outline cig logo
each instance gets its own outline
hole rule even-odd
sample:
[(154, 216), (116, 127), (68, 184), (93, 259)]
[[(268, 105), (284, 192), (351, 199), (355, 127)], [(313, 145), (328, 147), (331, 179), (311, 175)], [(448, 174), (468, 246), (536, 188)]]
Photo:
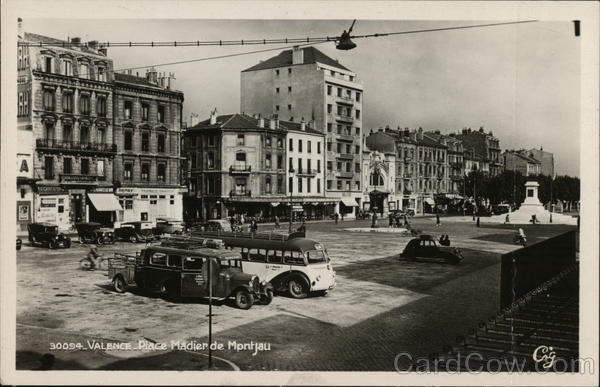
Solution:
[(532, 355), (533, 359), (537, 364), (542, 363), (542, 367), (545, 369), (549, 369), (554, 365), (556, 356), (556, 352), (554, 351), (553, 347), (544, 346), (540, 346), (535, 349)]

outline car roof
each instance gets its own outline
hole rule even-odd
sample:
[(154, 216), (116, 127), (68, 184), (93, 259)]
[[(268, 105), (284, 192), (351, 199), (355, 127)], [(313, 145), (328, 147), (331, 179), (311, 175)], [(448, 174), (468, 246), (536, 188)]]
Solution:
[(58, 225), (47, 222), (41, 222), (39, 223), (30, 223), (30, 225), (40, 226), (47, 227), (54, 227)]
[(168, 247), (154, 246), (146, 249), (147, 251), (186, 256), (195, 256), (207, 258), (216, 258), (222, 260), (241, 260), (240, 254), (232, 251), (232, 250), (208, 248), (197, 248), (192, 250)]
[(176, 222), (180, 222), (182, 221), (172, 217), (159, 217), (155, 219), (157, 220), (155, 221), (169, 221)]

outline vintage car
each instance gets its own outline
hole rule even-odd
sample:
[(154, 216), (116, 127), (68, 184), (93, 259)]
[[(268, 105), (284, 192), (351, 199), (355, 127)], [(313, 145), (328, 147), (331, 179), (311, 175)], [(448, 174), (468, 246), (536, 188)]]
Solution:
[(121, 223), (119, 228), (115, 228), (115, 237), (118, 239), (125, 240), (129, 241), (133, 243), (140, 242), (149, 242), (154, 240), (153, 228), (151, 222), (143, 221), (135, 221), (129, 222)]
[(509, 204), (500, 204), (492, 206), (492, 211), (494, 215), (499, 215), (503, 214), (508, 213), (511, 211), (511, 208)]
[(20, 238), (16, 238), (16, 251), (21, 250), (22, 244), (22, 240)]
[(233, 231), (231, 225), (230, 221), (226, 219), (214, 219), (194, 226), (189, 228), (188, 230), (193, 232), (194, 231), (222, 231), (229, 232)]
[(50, 223), (31, 223), (27, 225), (28, 233), (28, 239), (32, 246), (38, 245), (47, 246), (52, 249), (55, 249), (60, 247), (69, 248), (71, 245), (71, 239), (64, 234), (58, 231), (58, 226)]
[(410, 240), (400, 255), (400, 257), (406, 258), (410, 260), (430, 260), (443, 261), (447, 263), (457, 264), (461, 262), (464, 258), (458, 248), (452, 247), (440, 246), (431, 235), (422, 234), (420, 237)]
[(153, 231), (155, 235), (170, 234), (183, 234), (185, 230), (185, 226), (183, 222), (174, 218), (168, 218), (156, 218), (156, 226)]
[(77, 223), (75, 226), (77, 230), (80, 243), (92, 243), (100, 245), (103, 244), (113, 244), (116, 238), (114, 234), (114, 230), (110, 228), (103, 227), (101, 223), (89, 222), (87, 223)]
[(116, 253), (113, 259), (109, 259), (108, 276), (112, 281), (115, 291), (122, 293), (135, 285), (140, 292), (158, 293), (175, 299), (179, 298), (210, 297), (223, 300), (230, 297), (234, 298), (236, 307), (243, 309), (250, 309), (256, 300), (266, 305), (273, 300), (273, 288), (270, 283), (260, 280), (258, 276), (245, 273), (241, 270), (240, 254), (223, 249), (205, 248), (186, 249), (158, 246), (153, 246), (143, 250), (137, 255), (127, 255)]

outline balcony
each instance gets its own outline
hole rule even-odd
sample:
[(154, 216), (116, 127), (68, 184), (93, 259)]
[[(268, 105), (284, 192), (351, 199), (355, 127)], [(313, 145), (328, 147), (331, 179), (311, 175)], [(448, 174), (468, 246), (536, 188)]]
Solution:
[(353, 98), (349, 96), (344, 96), (336, 95), (336, 97), (335, 97), (337, 101), (338, 102), (342, 104), (353, 105), (354, 103), (355, 102)]
[(340, 172), (336, 172), (335, 175), (338, 178), (352, 178), (354, 177), (354, 173), (352, 172), (346, 172), (338, 171)]
[(251, 195), (251, 190), (231, 190), (229, 194), (230, 197), (250, 197)]
[(100, 181), (106, 181), (106, 176), (93, 175), (85, 174), (59, 174), (60, 183), (83, 184), (95, 184)]
[(68, 153), (78, 153), (101, 154), (115, 154), (117, 151), (117, 144), (94, 143), (90, 143), (71, 141), (61, 141), (53, 139), (36, 139), (36, 149), (38, 150)]
[(342, 141), (354, 142), (354, 138), (352, 135), (342, 134), (338, 134), (337, 136), (337, 140)]
[(336, 155), (336, 158), (348, 160), (353, 160), (354, 156), (353, 154), (349, 153), (340, 153)]
[(299, 170), (296, 172), (296, 176), (301, 177), (315, 177), (319, 172), (318, 170), (314, 169), (302, 169), (304, 170)]
[(346, 115), (342, 114), (336, 114), (334, 118), (338, 121), (350, 123), (353, 123), (354, 121), (353, 117), (351, 116)]
[(249, 175), (251, 172), (251, 166), (247, 165), (234, 165), (229, 167), (229, 174), (232, 175)]
[(402, 175), (402, 178), (405, 179), (410, 179), (414, 176), (410, 173), (406, 173)]

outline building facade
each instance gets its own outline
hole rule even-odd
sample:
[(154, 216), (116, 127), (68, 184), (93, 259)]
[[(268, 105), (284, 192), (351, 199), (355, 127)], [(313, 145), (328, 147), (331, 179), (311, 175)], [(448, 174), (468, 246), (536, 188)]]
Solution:
[(402, 198), (402, 186), (397, 186), (396, 172), (398, 171), (399, 159), (396, 153), (395, 136), (381, 130), (370, 134), (365, 139), (365, 143), (363, 147), (363, 159), (362, 163), (364, 195), (362, 202), (362, 211), (367, 212), (375, 212), (385, 216), (391, 211), (398, 209), (397, 202)]
[[(93, 41), (81, 46), (79, 38), (63, 41), (35, 34), (23, 32), (20, 24), (18, 43), (18, 82), (17, 86), (18, 104), (17, 130), (18, 142), (17, 159), (19, 174), (17, 182), (18, 201), (17, 219), (18, 231), (25, 231), (27, 223), (34, 221), (55, 223), (63, 230), (69, 230), (76, 222), (91, 221), (110, 223), (116, 219), (118, 204), (113, 195), (113, 163), (117, 148), (113, 145), (112, 100), (112, 61), (106, 55), (106, 50)], [(35, 43), (49, 43), (57, 45), (36, 47)]]
[(541, 174), (541, 162), (532, 156), (533, 154), (525, 150), (507, 150), (500, 155), (503, 162), (504, 166), (507, 171), (511, 171), (520, 172), (524, 176), (533, 176)]
[(553, 177), (555, 176), (554, 161), (554, 154), (550, 152), (544, 151), (541, 146), (539, 150), (534, 148), (528, 151), (533, 157), (541, 163), (540, 168), (540, 174)]
[(307, 124), (279, 120), (275, 114), (269, 120), (257, 115), (251, 116), (244, 114), (217, 115), (215, 110), (210, 118), (188, 129), (185, 134), (184, 151), (188, 158), (189, 174), (189, 192), (186, 198), (186, 219), (220, 219), (236, 215), (252, 216), (261, 219), (273, 219), (276, 215), (282, 220), (289, 218), (290, 210), (305, 213), (306, 217), (316, 218), (325, 215), (325, 206), (333, 207), (333, 202), (326, 200), (323, 189), (324, 135)]
[(326, 196), (337, 203), (333, 211), (346, 213), (351, 217), (355, 215), (362, 199), (361, 172), (360, 167), (362, 150), (363, 88), (355, 73), (313, 47), (306, 47), (283, 51), (277, 55), (241, 72), (241, 111), (251, 114), (261, 114), (265, 116), (274, 112), (284, 119), (294, 122), (304, 120), (314, 122), (314, 127), (325, 134), (325, 161), (327, 165), (324, 178)]
[(114, 170), (116, 187), (115, 192), (122, 207), (121, 220), (126, 222), (140, 220), (153, 222), (159, 217), (169, 217), (181, 220), (183, 211), (183, 196), (184, 188), (180, 184), (180, 146), (181, 138), (183, 93), (174, 89), (171, 82), (172, 74), (167, 75), (159, 74), (153, 68), (142, 77), (136, 75), (115, 73), (113, 105), (114, 117), (114, 140), (118, 150), (115, 159)]
[(487, 134), (481, 126), (479, 130), (463, 129), (456, 137), (462, 142), (464, 150), (468, 153), (470, 158), (478, 160), (478, 170), (487, 175), (496, 176), (501, 173), (504, 169), (500, 155), (501, 151), (498, 137), (497, 139), (490, 130)]

